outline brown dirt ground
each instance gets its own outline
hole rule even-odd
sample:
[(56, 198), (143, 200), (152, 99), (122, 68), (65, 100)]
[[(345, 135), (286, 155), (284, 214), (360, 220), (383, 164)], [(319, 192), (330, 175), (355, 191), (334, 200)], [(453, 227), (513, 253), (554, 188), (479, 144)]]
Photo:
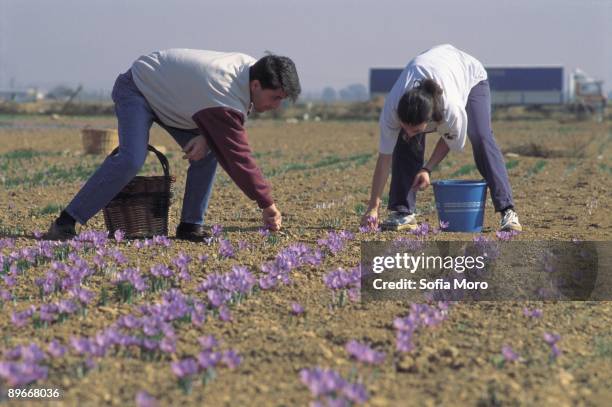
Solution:
[[(133, 405), (135, 393), (144, 388), (164, 405), (192, 404), (221, 405), (305, 405), (312, 399), (298, 378), (299, 369), (321, 365), (348, 374), (353, 366), (343, 347), (350, 338), (365, 341), (392, 355), (395, 343), (392, 319), (407, 313), (407, 304), (396, 302), (349, 304), (340, 308), (330, 308), (331, 295), (321, 279), (327, 270), (357, 265), (360, 241), (374, 237), (359, 235), (340, 254), (328, 257), (322, 266), (295, 273), (295, 285), (257, 294), (233, 309), (233, 322), (225, 323), (211, 319), (200, 329), (180, 325), (177, 358), (197, 352), (197, 337), (210, 332), (245, 357), (237, 371), (220, 370), (217, 379), (205, 387), (197, 384), (190, 395), (182, 395), (166, 361), (146, 362), (134, 357), (109, 356), (99, 361), (98, 367), (79, 380), (72, 370), (78, 359), (72, 355), (53, 363), (49, 379), (43, 387), (60, 387), (65, 390), (65, 405)], [(521, 314), (525, 303), (459, 303), (450, 310), (449, 319), (439, 327), (419, 333), (415, 352), (400, 358), (398, 369), (390, 357), (368, 384), (372, 405), (607, 405), (612, 398), (612, 306), (610, 302), (534, 302), (527, 305), (543, 308), (543, 318), (529, 321)], [(283, 215), (284, 229), (277, 244), (263, 243), (256, 231), (260, 225), (260, 211), (219, 171), (206, 223), (223, 225), (230, 241), (247, 240), (253, 247), (233, 260), (211, 259), (203, 268), (191, 267), (195, 281), (182, 288), (191, 293), (206, 273), (228, 271), (234, 263), (247, 265), (256, 272), (256, 267), (291, 242), (300, 241), (314, 245), (330, 228), (357, 231), (360, 211), (367, 202), (377, 143), (377, 126), (375, 122), (288, 123), (254, 120), (248, 130), (257, 161), (273, 185), (274, 196)], [(585, 122), (561, 124), (555, 121), (494, 122), (497, 140), (504, 152), (519, 152), (509, 172), (517, 206), (525, 230), (517, 240), (611, 240), (611, 214), (612, 130), (609, 124)], [(81, 155), (79, 126), (113, 126), (113, 118), (79, 119), (3, 118), (14, 126), (0, 128), (0, 156), (26, 148), (38, 152), (32, 159), (3, 159), (9, 166), (0, 168), (3, 186), (0, 190), (0, 237), (16, 236), (18, 248), (32, 245), (31, 231), (46, 229), (58, 210), (67, 202), (103, 157)], [(90, 309), (87, 317), (74, 317), (48, 328), (15, 328), (9, 323), (13, 305), (6, 303), (0, 315), (0, 331), (4, 337), (0, 350), (31, 341), (44, 344), (54, 338), (66, 343), (71, 335), (92, 335), (132, 307), (115, 301), (106, 307)], [(179, 252), (216, 255), (216, 247), (177, 242), (164, 252), (142, 257), (126, 244), (118, 245), (133, 263), (147, 269), (154, 262), (166, 262)], [(152, 129), (152, 144), (167, 146), (180, 197), (186, 171), (178, 146), (161, 129)], [(19, 310), (39, 302), (33, 281), (47, 270), (43, 265), (20, 276), (17, 291), (22, 299), (14, 307)], [(435, 178), (449, 178), (473, 162), (469, 145), (464, 154), (451, 154), (434, 173)], [(553, 364), (548, 362), (548, 350), (541, 337), (546, 330), (560, 333), (563, 355)], [(437, 224), (431, 188), (419, 195), (419, 220)], [(492, 361), (507, 342), (527, 360), (499, 367)], [(488, 201), (484, 234), (492, 238), (499, 219)], [(287, 311), (294, 300), (306, 307), (306, 318), (292, 318)], [(430, 237), (434, 240), (469, 240), (473, 235), (446, 233)], [(180, 199), (170, 210), (171, 232), (179, 220)], [(89, 222), (85, 229), (104, 229), (101, 213)], [(400, 233), (386, 232), (375, 237), (381, 240), (394, 240)], [(148, 294), (137, 303), (156, 301), (160, 294)], [(77, 178), (68, 181), (57, 169), (64, 169)], [(94, 289), (111, 284), (98, 276)], [(476, 170), (460, 177), (479, 178)], [(82, 176), (70, 171), (80, 165)], [(147, 171), (158, 171), (153, 160)], [(428, 152), (436, 140), (429, 137)]]

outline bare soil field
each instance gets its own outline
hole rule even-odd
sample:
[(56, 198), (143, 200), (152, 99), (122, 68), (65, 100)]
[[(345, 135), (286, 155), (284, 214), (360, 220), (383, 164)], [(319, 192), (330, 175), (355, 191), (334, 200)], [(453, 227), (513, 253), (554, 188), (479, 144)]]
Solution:
[[(330, 271), (358, 267), (361, 241), (412, 238), (411, 232), (359, 232), (359, 221), (366, 205), (379, 140), (376, 122), (286, 122), (258, 120), (249, 123), (249, 137), (257, 161), (273, 188), (273, 195), (283, 216), (283, 231), (268, 236), (261, 231), (260, 210), (244, 196), (219, 167), (206, 221), (219, 234), (207, 245), (172, 240), (179, 217), (187, 166), (178, 147), (162, 129), (153, 127), (150, 144), (166, 147), (172, 173), (177, 177), (176, 199), (170, 210), (170, 240), (154, 242), (107, 240), (86, 235), (79, 244), (45, 245), (37, 239), (105, 157), (82, 154), (80, 128), (116, 126), (113, 118), (6, 117), (0, 117), (0, 293), (0, 333), (0, 402), (19, 405), (41, 401), (16, 401), (5, 396), (23, 375), (33, 374), (30, 387), (61, 389), (64, 405), (144, 405), (150, 395), (161, 405), (304, 405), (317, 400), (372, 405), (479, 405), (609, 405), (612, 395), (612, 308), (611, 302), (540, 301), (431, 304), (422, 309), (400, 301), (373, 302), (341, 301), (325, 281)], [(524, 229), (514, 240), (582, 240), (609, 241), (612, 234), (612, 127), (606, 122), (494, 121), (495, 137), (505, 155), (517, 209)], [(218, 303), (211, 292), (212, 274), (228, 275), (241, 266), (255, 278), (254, 288)], [(479, 179), (469, 144), (463, 154), (451, 153), (433, 173), (433, 180), (448, 178)], [(398, 350), (398, 318), (409, 315), (435, 320), (416, 324), (410, 351)], [(418, 221), (435, 226), (439, 223), (431, 187), (418, 196)], [(292, 258), (293, 264), (284, 266), (292, 282), (277, 281), (269, 288), (259, 280), (270, 273), (260, 266), (279, 260)], [(495, 241), (499, 217), (488, 200), (482, 237)], [(123, 271), (140, 269), (149, 288), (139, 291), (134, 284), (116, 282)], [(476, 235), (445, 232), (425, 235), (426, 241), (473, 240)], [(346, 345), (353, 339), (376, 350), (373, 361)], [(304, 370), (318, 367), (337, 371), (343, 381), (317, 376)], [(101, 212), (80, 231), (105, 231)], [(160, 167), (151, 154), (142, 173), (160, 174)], [(167, 266), (174, 275), (157, 279), (151, 269), (155, 265)], [(214, 360), (209, 341), (202, 339), (210, 334), (218, 340), (219, 360)], [(46, 374), (17, 371), (32, 362)], [(66, 299), (74, 302), (76, 309), (52, 309)], [(428, 154), (438, 138), (428, 135)], [(110, 338), (109, 327), (125, 336)], [(181, 361), (196, 359), (197, 369)], [(48, 291), (42, 281), (56, 281)]]

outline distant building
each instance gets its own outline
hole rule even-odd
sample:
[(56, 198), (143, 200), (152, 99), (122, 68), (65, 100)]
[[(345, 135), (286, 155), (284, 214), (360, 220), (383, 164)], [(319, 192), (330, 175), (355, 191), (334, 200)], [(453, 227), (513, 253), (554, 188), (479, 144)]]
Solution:
[(36, 89), (32, 88), (26, 89), (0, 89), (0, 101), (8, 101), (12, 102), (21, 103), (33, 102), (38, 101), (44, 98), (44, 94)]

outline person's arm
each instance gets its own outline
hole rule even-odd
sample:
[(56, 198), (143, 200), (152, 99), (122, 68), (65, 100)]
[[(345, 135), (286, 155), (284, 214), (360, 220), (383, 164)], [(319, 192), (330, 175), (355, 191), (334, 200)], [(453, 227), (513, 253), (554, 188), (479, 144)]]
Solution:
[(418, 172), (415, 178), (411, 187), (413, 189), (418, 189), (422, 190), (428, 187), (431, 183), (430, 178), (431, 171), (444, 159), (450, 150), (448, 146), (444, 140), (440, 138), (437, 143), (431, 156), (427, 163), (423, 166), (422, 170)]
[(370, 223), (374, 223), (375, 227), (378, 222), (378, 212), (380, 207), (382, 194), (389, 175), (392, 159), (392, 155), (379, 153), (372, 180), (371, 193), (368, 208), (362, 219), (361, 224), (365, 226)]
[(193, 119), (205, 138), (209, 147), (215, 154), (217, 160), (235, 183), (250, 199), (254, 200), (263, 211), (264, 223), (273, 229), (279, 229), (281, 218), (272, 198), (270, 185), (265, 180), (261, 171), (257, 166), (252, 156), (246, 132), (243, 125), (243, 116), (238, 112), (232, 109), (223, 107), (215, 107), (202, 110), (193, 115)]

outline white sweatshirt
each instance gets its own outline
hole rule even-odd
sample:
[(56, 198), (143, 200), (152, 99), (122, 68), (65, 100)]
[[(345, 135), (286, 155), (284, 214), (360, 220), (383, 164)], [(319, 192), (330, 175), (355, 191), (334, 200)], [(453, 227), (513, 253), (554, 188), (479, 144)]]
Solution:
[(473, 57), (461, 51), (449, 44), (444, 44), (432, 48), (419, 55), (410, 62), (403, 71), (386, 98), (380, 118), (380, 135), (379, 152), (383, 154), (392, 154), (400, 132), (401, 127), (397, 112), (398, 103), (405, 92), (417, 86), (423, 79), (433, 79), (443, 90), (444, 119), (437, 129), (450, 149), (460, 151), (464, 148), (467, 134), (467, 114), (465, 108), (470, 90), (479, 82), (487, 79), (487, 74), (483, 65)]

